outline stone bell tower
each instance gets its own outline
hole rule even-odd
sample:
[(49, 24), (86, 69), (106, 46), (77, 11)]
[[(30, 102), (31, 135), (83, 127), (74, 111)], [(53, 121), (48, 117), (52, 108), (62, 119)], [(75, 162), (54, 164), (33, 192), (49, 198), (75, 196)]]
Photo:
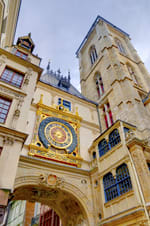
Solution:
[(98, 16), (77, 51), (77, 55), (79, 59), (80, 76), (81, 88), (82, 92), (86, 97), (99, 103), (102, 128), (104, 130), (108, 127), (115, 121), (119, 119), (126, 121), (135, 125), (142, 129), (149, 127), (149, 117), (144, 101), (148, 94), (150, 85), (150, 76), (144, 65), (130, 41), (129, 35), (103, 18)]

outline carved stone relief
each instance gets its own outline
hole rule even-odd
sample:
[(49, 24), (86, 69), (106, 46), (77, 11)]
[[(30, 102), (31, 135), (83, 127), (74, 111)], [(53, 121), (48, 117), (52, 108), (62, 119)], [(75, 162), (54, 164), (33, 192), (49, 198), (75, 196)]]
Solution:
[(39, 179), (39, 183), (44, 185), (47, 186), (53, 187), (56, 188), (60, 188), (60, 187), (62, 188), (64, 183), (64, 179), (56, 176), (57, 175), (49, 174), (40, 174)]
[(3, 143), (9, 145), (13, 145), (14, 141), (14, 138), (8, 136), (4, 136), (3, 139)]

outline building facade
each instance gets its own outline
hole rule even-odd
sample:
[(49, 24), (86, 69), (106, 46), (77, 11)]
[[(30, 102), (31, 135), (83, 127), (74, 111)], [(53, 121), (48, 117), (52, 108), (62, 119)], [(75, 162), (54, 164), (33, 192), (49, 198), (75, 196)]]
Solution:
[(16, 200), (18, 201), (13, 201), (9, 203), (9, 209), (7, 218), (6, 223), (5, 225), (10, 226), (30, 226), (28, 225), (35, 226), (39, 226), (37, 225), (44, 226), (61, 226), (61, 222), (59, 217), (54, 210), (49, 207), (45, 205), (41, 205), (40, 203), (35, 203), (24, 200)]
[(0, 160), (0, 192), (1, 224), (4, 224), (8, 203), (13, 200), (27, 200), (31, 202), (39, 202), (54, 209), (60, 218), (63, 226), (73, 226), (77, 225), (88, 226), (102, 225), (106, 226), (117, 225), (150, 225), (150, 145), (149, 141), (150, 133), (149, 116), (150, 118), (149, 108), (150, 98), (149, 94), (150, 76), (144, 65), (130, 41), (129, 35), (103, 18), (98, 16), (91, 27), (76, 53), (79, 60), (81, 88), (81, 94), (71, 83), (70, 73), (64, 77), (59, 70), (55, 72), (48, 63), (46, 74), (40, 67), (40, 58), (33, 54), (34, 46), (31, 34), (18, 38), (16, 45), (3, 46), (0, 50), (0, 146), (1, 153)]

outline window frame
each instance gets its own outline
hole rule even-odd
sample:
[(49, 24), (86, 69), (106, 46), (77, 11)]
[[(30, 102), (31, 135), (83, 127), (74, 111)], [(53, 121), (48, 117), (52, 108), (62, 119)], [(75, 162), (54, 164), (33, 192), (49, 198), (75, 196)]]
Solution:
[(124, 45), (123, 45), (121, 40), (117, 38), (115, 38), (115, 42), (120, 53), (124, 55), (126, 55), (126, 51), (124, 47)]
[[(128, 168), (126, 164), (125, 163), (121, 164), (121, 165), (117, 167), (116, 172), (116, 182), (118, 189), (119, 196), (123, 195), (124, 194), (132, 189), (132, 186), (131, 180)], [(120, 179), (117, 178), (121, 175), (119, 174), (118, 173), (119, 169), (123, 169), (123, 167), (126, 168), (126, 174), (128, 175), (124, 176), (124, 171), (122, 174), (122, 178)], [(125, 185), (126, 183), (127, 185), (127, 180), (131, 186), (131, 187), (128, 187), (128, 190), (124, 191)], [(123, 186), (121, 186), (119, 185), (123, 184)], [(125, 184), (122, 182), (126, 182)], [(124, 189), (123, 187), (124, 185)], [(125, 192), (122, 192), (123, 191)]]
[(109, 102), (106, 102), (103, 106), (103, 112), (105, 124), (107, 129), (111, 126), (112, 126), (112, 125), (114, 122), (112, 113)]
[[(10, 103), (7, 110), (7, 114), (5, 114), (5, 117), (3, 122), (0, 122), (0, 124), (5, 124), (6, 120), (8, 116), (8, 115), (12, 102), (13, 101), (4, 97), (0, 96), (0, 99), (3, 99), (5, 101), (11, 102)], [(1, 116), (1, 111), (0, 114), (0, 119), (2, 119)], [(1, 106), (0, 108), (1, 110)], [(3, 113), (2, 112), (2, 114), (3, 114)]]
[[(104, 191), (105, 197), (105, 201), (107, 202), (112, 200), (117, 197), (118, 197), (118, 191), (116, 181), (114, 177), (110, 171), (109, 174), (108, 172), (105, 176), (104, 174), (103, 181)], [(111, 180), (110, 181), (108, 180), (109, 178), (107, 177), (111, 176)], [(114, 192), (115, 190), (116, 194), (114, 196)], [(110, 194), (111, 192), (113, 195), (112, 197)], [(113, 183), (111, 184), (110, 182), (112, 181)], [(105, 179), (106, 177), (107, 181)]]
[(99, 100), (100, 99), (104, 93), (104, 86), (101, 74), (97, 72), (95, 75), (95, 82), (98, 95)]
[(91, 64), (92, 65), (95, 63), (98, 57), (95, 45), (94, 45), (90, 47), (89, 52), (89, 53)]
[[(128, 167), (126, 163), (124, 163), (120, 165), (116, 168), (116, 174), (115, 178), (111, 172), (109, 172), (103, 176), (103, 183), (105, 199), (106, 202), (113, 200), (113, 199), (122, 195), (128, 192), (133, 189), (132, 184), (132, 183)], [(127, 170), (122, 170), (123, 173), (121, 174), (118, 173), (119, 170), (122, 169), (123, 169), (123, 167)], [(125, 175), (124, 176), (124, 171), (127, 174)], [(116, 194), (114, 196), (114, 192), (115, 190)], [(109, 181), (109, 176), (111, 176), (110, 179)], [(121, 176), (121, 178), (120, 179), (120, 174)], [(106, 177), (106, 181), (105, 179)], [(111, 183), (112, 182), (114, 183)]]
[(121, 138), (119, 132), (117, 128), (116, 128), (112, 131), (111, 132), (109, 135), (109, 143), (111, 148), (115, 147), (117, 145), (121, 142)]
[[(10, 67), (6, 66), (0, 76), (0, 81), (4, 82), (17, 88), (21, 88), (23, 83), (24, 77), (25, 75), (21, 72), (14, 69)], [(21, 81), (19, 85), (16, 85), (16, 84), (12, 82), (15, 75), (20, 75), (18, 76), (22, 77)], [(5, 73), (6, 70), (8, 70), (10, 74), (11, 71), (13, 73), (10, 79), (10, 81), (5, 80), (7, 79), (2, 78)]]
[[(59, 97), (58, 100), (58, 105), (62, 105), (61, 104), (65, 107), (64, 108), (69, 110), (70, 112), (71, 110), (71, 102), (62, 98)], [(66, 104), (65, 104), (63, 103), (69, 103), (68, 107)]]
[[(98, 144), (99, 155), (100, 157), (106, 154), (110, 149), (109, 143), (107, 142), (105, 138), (101, 140)], [(105, 146), (104, 144), (105, 142)]]
[[(15, 55), (21, 58), (22, 59), (27, 60), (28, 54), (25, 53), (17, 49), (15, 53)], [(19, 52), (21, 55), (20, 56), (16, 54)], [(26, 58), (22, 57), (23, 54), (24, 56), (25, 54)]]

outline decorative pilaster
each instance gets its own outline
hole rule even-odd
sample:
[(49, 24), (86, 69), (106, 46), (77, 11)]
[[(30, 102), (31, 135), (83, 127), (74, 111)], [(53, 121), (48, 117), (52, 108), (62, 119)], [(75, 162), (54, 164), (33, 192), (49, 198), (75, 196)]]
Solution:
[(132, 139), (134, 140), (129, 141), (127, 145), (128, 145), (129, 149), (130, 152), (134, 163), (139, 180), (141, 186), (145, 201), (148, 202), (150, 202), (150, 175), (147, 164), (143, 151), (143, 146), (142, 142), (141, 142), (136, 138)]
[(27, 73), (26, 71), (23, 85), (23, 90), (25, 91), (29, 83), (30, 79), (31, 75), (32, 77), (33, 69), (32, 68), (28, 68)]
[(22, 105), (24, 101), (24, 98), (20, 96), (18, 99), (18, 103), (13, 115), (12, 124), (11, 126), (14, 130), (16, 128), (18, 119), (19, 119)]

